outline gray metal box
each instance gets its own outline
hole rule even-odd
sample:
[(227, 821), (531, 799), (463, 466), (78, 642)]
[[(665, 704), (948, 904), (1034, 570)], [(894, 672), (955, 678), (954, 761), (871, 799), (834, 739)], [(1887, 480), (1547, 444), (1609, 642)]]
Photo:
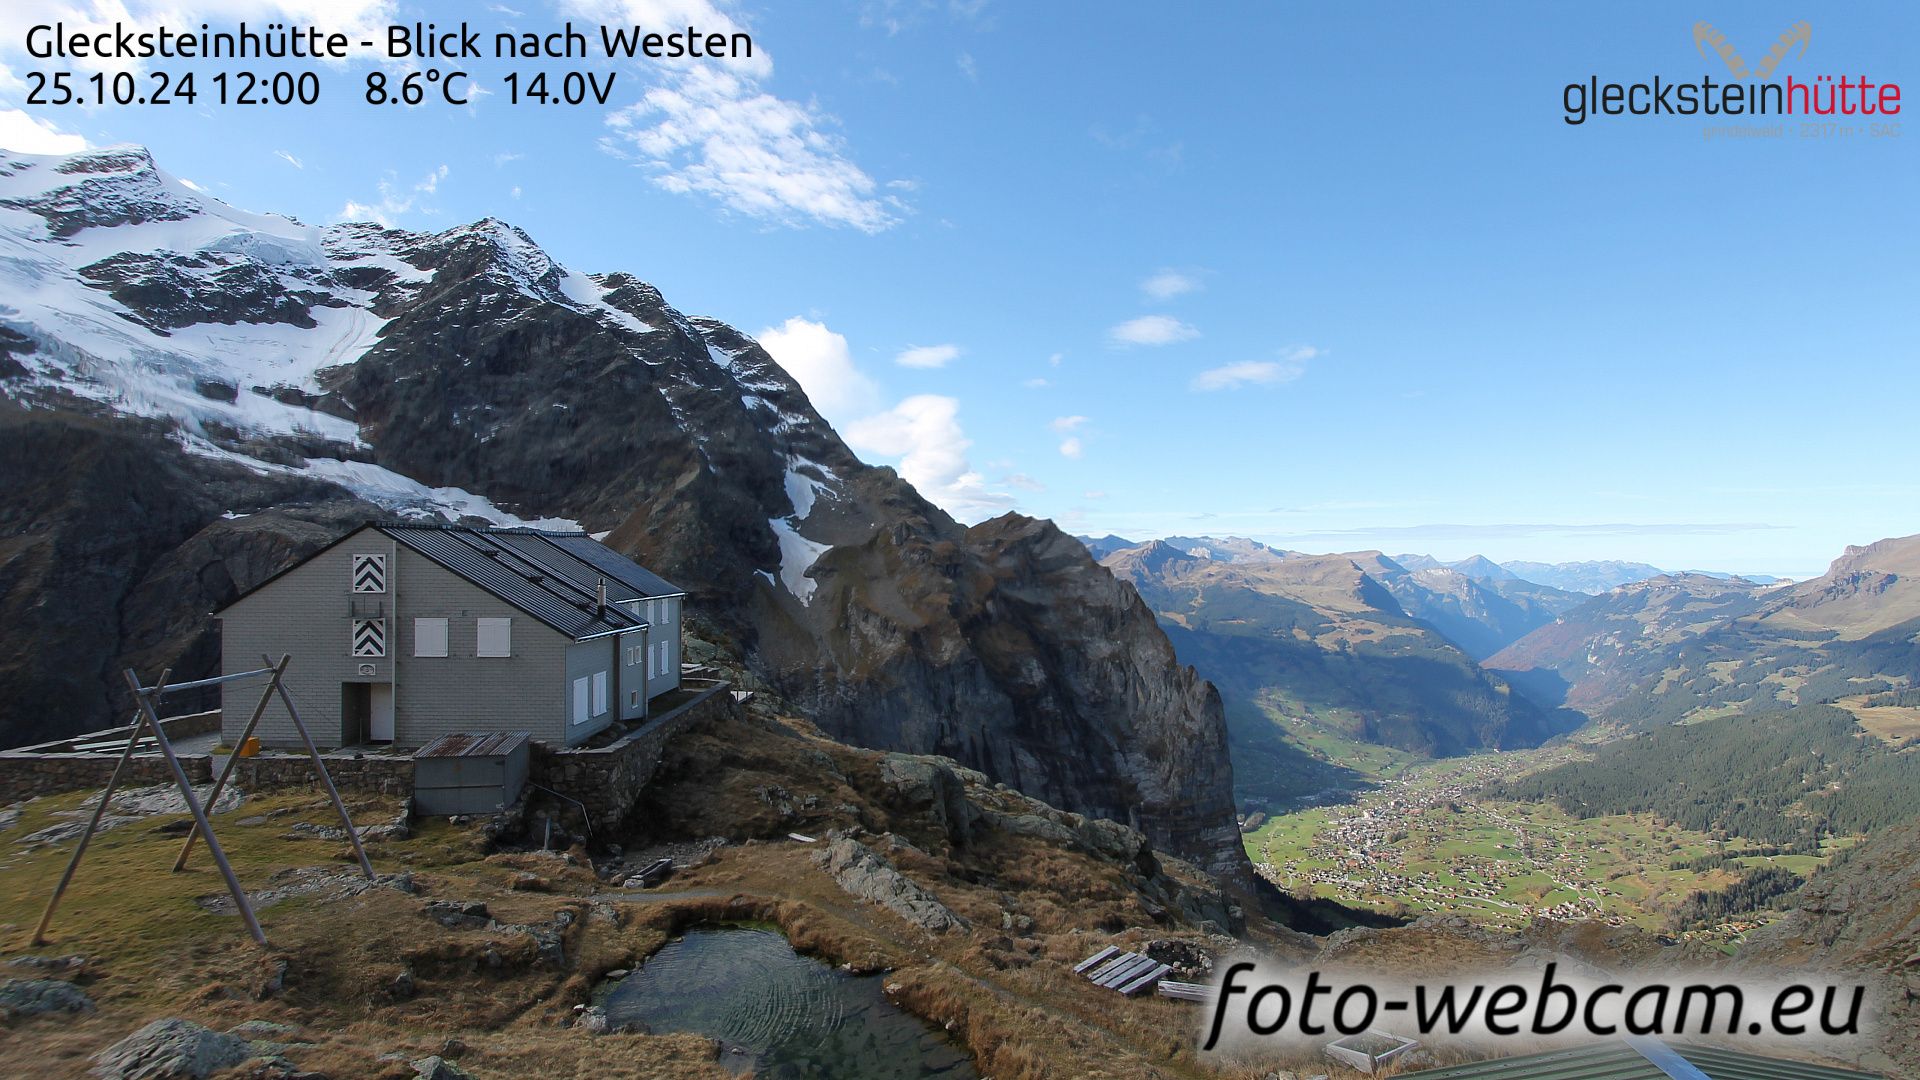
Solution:
[(518, 798), (528, 779), (530, 763), (530, 734), (525, 732), (454, 734), (439, 737), (414, 755), (414, 811), (423, 816), (501, 813)]

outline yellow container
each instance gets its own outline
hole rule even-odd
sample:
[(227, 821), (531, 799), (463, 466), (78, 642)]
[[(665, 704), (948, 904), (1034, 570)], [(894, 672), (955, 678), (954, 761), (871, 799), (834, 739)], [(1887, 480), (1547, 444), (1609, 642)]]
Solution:
[(237, 751), (239, 756), (243, 758), (249, 758), (257, 755), (261, 748), (257, 737), (249, 736), (242, 742)]

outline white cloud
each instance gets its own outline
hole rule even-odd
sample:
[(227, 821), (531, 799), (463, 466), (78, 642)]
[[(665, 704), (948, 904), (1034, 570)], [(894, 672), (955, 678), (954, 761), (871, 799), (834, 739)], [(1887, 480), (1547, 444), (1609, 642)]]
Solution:
[(890, 410), (854, 422), (845, 429), (846, 441), (857, 450), (899, 460), (898, 472), (924, 496), (963, 521), (975, 522), (1013, 508), (1015, 501), (1011, 495), (994, 489), (970, 464), (966, 452), (971, 445), (958, 420), (958, 399), (937, 395), (915, 395), (904, 400)]
[(521, 187), (517, 185), (510, 189), (509, 193), (511, 198), (518, 200), (522, 197), (523, 192)]
[(304, 164), (296, 156), (285, 150), (275, 150), (274, 155), (298, 170), (304, 170)]
[(1083, 498), (1090, 500), (1100, 500), (1108, 497), (1108, 493), (1101, 490), (1088, 490), (1083, 493)]
[(1051, 354), (1048, 361), (1049, 365), (1056, 368), (1060, 366), (1066, 354), (1059, 352)]
[(1078, 437), (1068, 437), (1059, 444), (1059, 452), (1064, 456), (1070, 459), (1080, 459), (1083, 455), (1084, 449), (1082, 440)]
[(1195, 277), (1172, 270), (1163, 270), (1141, 282), (1140, 289), (1148, 296), (1156, 300), (1165, 301), (1200, 289), (1200, 283)]
[(930, 369), (940, 368), (962, 355), (962, 349), (951, 343), (931, 346), (912, 346), (896, 355), (895, 361), (898, 365), (911, 368)]
[(711, 65), (670, 73), (666, 82), (647, 91), (638, 103), (611, 113), (605, 121), (613, 133), (601, 142), (610, 152), (634, 158), (652, 173), (655, 185), (675, 194), (701, 193), (740, 215), (791, 226), (813, 223), (878, 233), (898, 223), (903, 205), (896, 196), (879, 193), (876, 181), (849, 158), (844, 140), (829, 130), (833, 120), (813, 106), (780, 99), (762, 90), (754, 78)]
[(1088, 417), (1080, 415), (1058, 417), (1049, 422), (1049, 428), (1056, 433), (1065, 434), (1083, 426), (1089, 421)]
[(978, 82), (977, 64), (971, 54), (963, 51), (956, 57), (956, 63), (963, 76), (970, 81)]
[(1023, 473), (1015, 472), (1004, 477), (1000, 482), (1010, 486), (1033, 492), (1043, 492), (1047, 489), (1045, 484)]
[(879, 407), (881, 398), (879, 386), (855, 366), (846, 338), (821, 323), (797, 316), (787, 319), (780, 327), (763, 329), (754, 336), (775, 361), (799, 383), (817, 410), (836, 426), (866, 415)]
[(436, 194), (439, 185), (449, 174), (449, 167), (443, 163), (404, 192), (396, 185), (391, 174), (378, 183), (380, 198), (369, 204), (349, 199), (337, 216), (338, 221), (372, 221), (386, 228), (394, 228), (401, 216), (414, 211), (419, 196)]
[(0, 147), (22, 153), (58, 155), (77, 153), (88, 148), (87, 140), (80, 135), (61, 131), (55, 125), (19, 109), (0, 109)]
[(1122, 323), (1110, 329), (1109, 340), (1116, 345), (1129, 346), (1161, 346), (1189, 340), (1200, 336), (1197, 329), (1172, 317), (1163, 315), (1150, 315), (1136, 318)]
[(513, 152), (504, 152), (495, 154), (492, 159), (495, 167), (502, 167), (515, 161), (522, 160), (525, 155), (521, 153)]
[(1035, 377), (1024, 380), (1022, 384), (1025, 387), (1031, 389), (1041, 389), (1049, 387), (1051, 384), (1049, 380), (1043, 377)]
[(1293, 346), (1283, 351), (1282, 359), (1275, 361), (1250, 361), (1228, 364), (1202, 372), (1191, 381), (1191, 388), (1197, 391), (1214, 391), (1237, 388), (1244, 385), (1266, 385), (1290, 382), (1304, 375), (1307, 362), (1320, 355), (1320, 350), (1310, 346)]

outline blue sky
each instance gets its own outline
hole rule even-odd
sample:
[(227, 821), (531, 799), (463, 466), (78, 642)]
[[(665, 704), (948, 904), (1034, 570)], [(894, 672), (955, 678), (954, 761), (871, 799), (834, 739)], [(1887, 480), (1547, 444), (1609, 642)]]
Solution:
[(712, 4), (707, 0), (514, 0), (488, 7), (381, 0), (126, 0), (137, 22), (288, 18), (344, 28), (418, 19), (524, 31), (603, 22), (749, 28), (758, 49), (753, 63), (580, 64), (619, 75), (607, 107), (508, 106), (502, 74), (567, 64), (464, 62), (486, 94), (470, 107), (375, 108), (359, 100), (366, 62), (323, 69), (327, 99), (317, 108), (170, 107), (21, 110), (25, 27), (40, 21), (97, 22), (105, 0), (48, 0), (0, 14), (0, 143), (24, 150), (135, 140), (169, 169), (237, 205), (322, 221), (370, 217), (429, 231), (490, 214), (518, 223), (569, 267), (637, 272), (686, 312), (714, 315), (762, 337), (866, 458), (891, 463), (963, 519), (1019, 508), (1085, 533), (1238, 533), (1309, 551), (1365, 548), (1545, 560), (1627, 557), (1670, 567), (1813, 575), (1846, 544), (1920, 532), (1911, 410), (1920, 390), (1915, 121), (1899, 137), (1845, 136), (1708, 140), (1704, 117), (1561, 119), (1566, 82), (1727, 77), (1719, 58), (1694, 51), (1692, 23), (1706, 19), (1752, 60), (1799, 19), (1811, 23), (1811, 43), (1776, 75), (1853, 74), (1920, 87), (1913, 5), (1472, 5), (1245, 4), (1196, 15), (1145, 4), (1017, 4), (1001, 1)]

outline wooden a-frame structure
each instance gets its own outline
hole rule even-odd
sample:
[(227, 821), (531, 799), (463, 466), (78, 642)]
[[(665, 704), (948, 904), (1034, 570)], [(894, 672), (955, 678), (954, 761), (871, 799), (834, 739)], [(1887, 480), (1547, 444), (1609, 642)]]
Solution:
[[(284, 654), (277, 663), (264, 655), (261, 669), (170, 685), (171, 669), (164, 670), (154, 686), (143, 686), (132, 668), (123, 673), (135, 698), (137, 710), (124, 747), (107, 784), (33, 935), (33, 945), (42, 945), (53, 916), (82, 859), (145, 732), (150, 732), (193, 818), (193, 825), (173, 867), (175, 873), (184, 869), (195, 842), (202, 836), (253, 939), (263, 947), (268, 943), (252, 907), (210, 825), (207, 809), (216, 804), (239, 760), (239, 747), (251, 736), (272, 699), (279, 697), (303, 742), (317, 774), (341, 820), (363, 872), (370, 881), (376, 877), (353, 824), (321, 756), (285, 686), (283, 678), (291, 658)], [(170, 694), (263, 677), (269, 680), (203, 806), (197, 796), (161, 723), (156, 704)]]

